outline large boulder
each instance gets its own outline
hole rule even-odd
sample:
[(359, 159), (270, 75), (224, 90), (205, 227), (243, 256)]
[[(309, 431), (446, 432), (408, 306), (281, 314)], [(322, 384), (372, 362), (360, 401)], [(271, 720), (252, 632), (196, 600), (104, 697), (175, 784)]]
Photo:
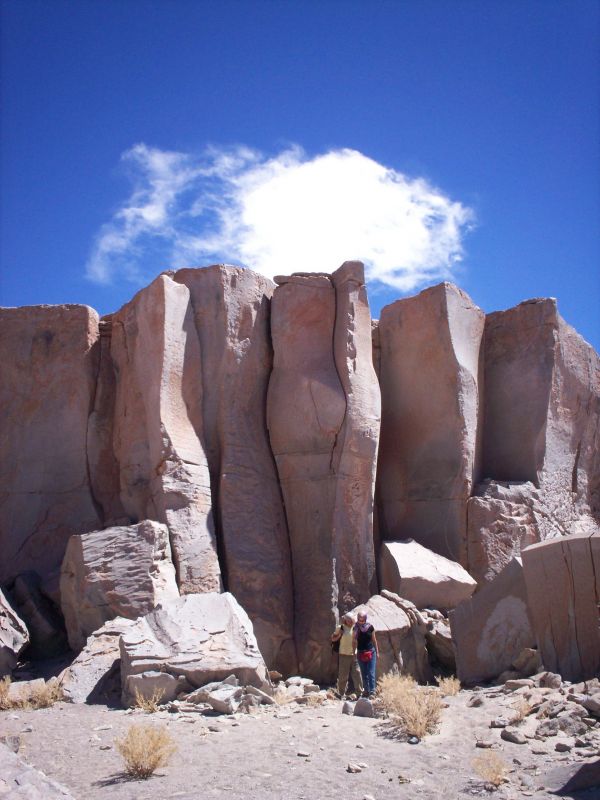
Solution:
[(45, 589), (58, 601), (58, 574), (68, 539), (71, 535), (99, 528), (102, 523), (91, 492), (87, 466), (86, 445), (88, 417), (96, 386), (97, 360), (98, 314), (86, 306), (64, 305), (0, 309), (0, 360), (2, 367), (0, 386), (0, 516), (0, 584), (7, 585), (20, 573), (34, 569), (42, 579)]
[(535, 647), (535, 638), (528, 613), (527, 598), (522, 562), (519, 558), (514, 558), (493, 580), (482, 588), (471, 598), (458, 605), (449, 615), (451, 630), (456, 652), (457, 676), (463, 684), (470, 685), (491, 680), (510, 668), (525, 647)]
[(418, 608), (451, 609), (472, 595), (477, 586), (476, 582), (461, 565), (427, 549), (413, 540), (409, 539), (404, 541), (382, 543), (379, 555), (381, 588), (391, 591), (412, 602)]
[(374, 474), (378, 441), (380, 404), (379, 391), (372, 364), (371, 330), (362, 263), (346, 262), (333, 276), (302, 273), (276, 278), (278, 286), (273, 295), (271, 320), (274, 360), (267, 401), (267, 422), (285, 504), (291, 545), (295, 611), (295, 632), (300, 672), (320, 682), (331, 678), (331, 658), (328, 641), (340, 613), (370, 597), (376, 585), (373, 540), (373, 508)]
[(85, 646), (70, 665), (63, 672), (60, 678), (63, 699), (68, 702), (77, 703), (99, 703), (107, 705), (116, 705), (120, 703), (120, 637), (135, 624), (134, 620), (117, 617), (107, 622), (89, 636)]
[(8, 600), (0, 588), (0, 678), (11, 675), (12, 671), (17, 665), (18, 658), (29, 642), (29, 634), (26, 626)]
[(159, 602), (179, 597), (171, 555), (167, 526), (147, 519), (136, 525), (110, 528), (72, 537), (69, 541), (61, 571), (61, 604), (71, 648), (77, 652), (81, 649), (90, 635), (107, 621), (118, 616), (135, 619), (151, 611)]
[(600, 505), (600, 356), (559, 316), (555, 299), (535, 299), (508, 310), (487, 315), (485, 331), (485, 396), (483, 446), (483, 475), (496, 481), (531, 481), (539, 490), (542, 507), (537, 520), (540, 539), (551, 538), (557, 534), (599, 532)]
[(116, 456), (120, 468), (121, 502), (131, 520), (154, 519), (166, 523), (169, 529), (178, 584), (182, 592), (218, 591), (222, 587), (216, 548), (209, 470), (205, 453), (202, 417), (202, 371), (200, 350), (188, 288), (163, 274), (139, 293), (112, 317), (111, 353), (118, 373), (115, 407), (114, 439)]
[(134, 698), (136, 688), (143, 694), (145, 681), (154, 685), (156, 676), (163, 675), (163, 681), (170, 681), (173, 694), (185, 687), (197, 688), (213, 681), (221, 680), (233, 674), (243, 683), (261, 688), (269, 684), (267, 669), (257, 644), (249, 617), (231, 594), (204, 593), (187, 595), (162, 604), (137, 622), (123, 634), (120, 641), (123, 702), (128, 706)]
[(450, 284), (444, 283), (425, 290), (417, 296), (396, 301), (382, 310), (379, 325), (381, 356), (380, 377), (382, 397), (381, 445), (378, 468), (378, 519), (381, 539), (389, 541), (411, 538), (433, 551), (466, 565), (466, 507), (472, 488), (479, 478), (478, 422), (480, 418), (479, 395), (484, 314), (461, 290)]
[(381, 594), (372, 596), (368, 601), (351, 612), (356, 619), (358, 611), (367, 612), (367, 621), (374, 627), (379, 649), (379, 658), (377, 662), (377, 679), (388, 672), (395, 671), (410, 675), (420, 682), (427, 682), (433, 678), (429, 663), (425, 636), (427, 624), (414, 605), (394, 593), (384, 590)]
[(598, 609), (600, 605), (600, 534), (577, 534), (544, 541), (526, 548), (522, 554), (529, 609), (542, 661), (546, 669), (560, 674), (564, 679), (576, 682), (597, 676), (600, 672), (600, 631), (598, 625)]
[(206, 454), (211, 478), (215, 525), (228, 588), (250, 616), (260, 649), (269, 667), (292, 675), (297, 670), (293, 630), (293, 606), (291, 560), (287, 523), (276, 468), (270, 446), (265, 413), (268, 384), (272, 366), (272, 352), (269, 329), (270, 299), (276, 284), (251, 270), (222, 265), (201, 269), (178, 270), (173, 279), (189, 289), (201, 351), (203, 424)]
[(539, 541), (538, 519), (544, 513), (539, 492), (531, 482), (506, 482), (492, 481), (488, 479), (477, 486), (467, 505), (467, 560), (469, 573), (481, 584), (488, 583), (509, 563), (512, 558), (519, 555), (524, 547)]

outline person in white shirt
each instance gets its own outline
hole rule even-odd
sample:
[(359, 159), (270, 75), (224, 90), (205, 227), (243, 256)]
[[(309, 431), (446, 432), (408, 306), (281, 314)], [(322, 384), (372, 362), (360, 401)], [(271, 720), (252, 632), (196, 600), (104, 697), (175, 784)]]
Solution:
[(349, 676), (351, 675), (355, 693), (359, 696), (363, 693), (363, 684), (361, 674), (357, 664), (356, 653), (356, 639), (353, 635), (354, 620), (351, 615), (347, 614), (342, 617), (341, 624), (332, 635), (331, 642), (339, 642), (339, 661), (338, 672), (337, 691), (340, 697), (344, 697), (346, 693)]

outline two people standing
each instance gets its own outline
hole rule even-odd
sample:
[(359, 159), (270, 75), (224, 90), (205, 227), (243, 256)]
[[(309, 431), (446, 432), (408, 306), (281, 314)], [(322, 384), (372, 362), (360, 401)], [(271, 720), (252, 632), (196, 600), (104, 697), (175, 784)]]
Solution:
[[(374, 697), (376, 685), (376, 665), (379, 652), (374, 628), (367, 620), (367, 612), (359, 611), (357, 624), (349, 613), (342, 617), (341, 624), (331, 637), (332, 642), (339, 642), (339, 661), (337, 691), (340, 696), (345, 696), (349, 677), (351, 674), (355, 690), (359, 694), (370, 697)], [(357, 668), (357, 661), (360, 671)]]

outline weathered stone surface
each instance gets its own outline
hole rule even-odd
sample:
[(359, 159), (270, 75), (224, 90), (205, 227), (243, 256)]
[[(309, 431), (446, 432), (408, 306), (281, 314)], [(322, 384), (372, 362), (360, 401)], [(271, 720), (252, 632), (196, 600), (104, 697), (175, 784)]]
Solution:
[(96, 352), (93, 347), (98, 337), (98, 315), (86, 306), (65, 305), (0, 309), (0, 360), (2, 364), (2, 380), (0, 384), (0, 527), (0, 584), (7, 585), (21, 572), (34, 570), (41, 576), (46, 590), (57, 596), (58, 574), (68, 539), (71, 535), (98, 528), (102, 521), (91, 494), (87, 468), (86, 441), (88, 418), (94, 395), (97, 366)]
[(480, 583), (489, 583), (509, 562), (512, 558), (519, 555), (524, 547), (539, 541), (538, 516), (535, 509), (541, 509), (539, 492), (531, 482), (502, 482), (486, 480), (475, 488), (473, 497), (469, 499), (467, 506), (467, 566), (470, 574)]
[(598, 626), (598, 607), (600, 603), (600, 534), (589, 535), (576, 534), (546, 541), (527, 547), (523, 552), (523, 564), (531, 619), (545, 669), (559, 673), (565, 680), (578, 681), (596, 676), (600, 671), (600, 632)]
[(26, 626), (0, 588), (0, 678), (10, 674), (17, 664), (18, 658), (29, 642), (29, 634)]
[(450, 627), (447, 619), (432, 616), (432, 612), (428, 610), (420, 612), (426, 624), (426, 630), (425, 635), (427, 648), (430, 658), (435, 661), (441, 666), (454, 674), (456, 670), (456, 660)]
[(120, 465), (121, 501), (131, 520), (156, 519), (168, 525), (179, 587), (182, 592), (216, 591), (222, 586), (216, 549), (208, 465), (203, 447), (201, 364), (200, 350), (188, 288), (162, 275), (113, 316), (111, 350), (118, 374), (115, 410), (115, 453)]
[(129, 705), (133, 698), (133, 687), (140, 684), (140, 676), (147, 672), (164, 672), (178, 679), (183, 678), (193, 689), (212, 681), (221, 680), (232, 674), (236, 675), (242, 684), (249, 684), (260, 688), (269, 683), (266, 666), (258, 648), (249, 617), (230, 593), (204, 593), (184, 596), (163, 604), (136, 622), (120, 639), (123, 703)]
[(525, 647), (534, 647), (535, 640), (527, 610), (527, 597), (521, 560), (515, 557), (494, 580), (486, 585), (471, 598), (458, 605), (449, 615), (452, 634), (456, 649), (457, 676), (464, 685), (474, 684), (493, 679), (509, 668)]
[(67, 702), (80, 703), (96, 703), (112, 704), (116, 701), (120, 701), (120, 660), (119, 639), (124, 633), (135, 624), (134, 620), (117, 617), (107, 622), (90, 635), (83, 649), (67, 669), (62, 674), (60, 680), (64, 698)]
[(285, 503), (290, 539), (294, 580), (295, 632), (300, 671), (320, 682), (332, 678), (328, 639), (340, 612), (368, 598), (373, 590), (375, 575), (372, 527), (374, 467), (378, 441), (379, 397), (372, 361), (369, 315), (361, 264), (348, 261), (332, 277), (318, 274), (299, 274), (275, 280), (279, 285), (273, 294), (271, 322), (274, 360), (267, 401), (267, 423)]
[(28, 765), (7, 747), (0, 743), (0, 796), (16, 800), (75, 800), (66, 788), (49, 778), (41, 772)]
[(480, 351), (484, 326), (484, 314), (455, 286), (445, 283), (425, 290), (415, 297), (399, 300), (383, 309), (380, 319), (382, 414), (381, 444), (378, 469), (378, 519), (381, 538), (388, 541), (412, 538), (432, 550), (461, 563), (466, 564), (466, 506), (472, 487), (479, 479), (478, 419), (479, 415)]
[(13, 585), (11, 595), (18, 613), (25, 623), (29, 632), (30, 641), (28, 655), (34, 658), (47, 658), (60, 654), (68, 649), (66, 634), (62, 618), (57, 607), (41, 591), (41, 578), (34, 572), (25, 572), (18, 576)]
[(206, 454), (210, 471), (217, 537), (220, 542), (227, 587), (250, 616), (261, 651), (268, 665), (289, 674), (297, 670), (293, 630), (292, 574), (288, 531), (281, 491), (266, 425), (266, 405), (268, 384), (272, 366), (272, 352), (269, 330), (270, 300), (275, 284), (248, 269), (219, 265), (203, 269), (188, 269), (177, 272), (173, 279), (189, 288), (201, 351), (202, 381), (202, 407)]
[(600, 373), (600, 356), (559, 316), (555, 299), (537, 299), (525, 302), (509, 310), (487, 315), (485, 332), (485, 399), (483, 449), (483, 474), (497, 481), (531, 481), (540, 491), (542, 506), (539, 510), (538, 528), (542, 540), (560, 533), (597, 532), (600, 513)]
[(136, 619), (152, 610), (161, 601), (179, 597), (171, 555), (167, 526), (149, 519), (135, 525), (110, 528), (72, 537), (69, 541), (61, 571), (61, 604), (71, 648), (77, 652), (83, 647), (88, 636), (109, 620), (119, 616)]
[(367, 612), (369, 623), (374, 626), (380, 654), (377, 663), (377, 680), (389, 671), (399, 670), (401, 674), (410, 674), (418, 681), (426, 682), (432, 678), (427, 654), (425, 638), (426, 624), (414, 605), (389, 591), (382, 591), (381, 595), (374, 595), (367, 602), (351, 612), (356, 619), (359, 608)]
[(396, 542), (382, 542), (379, 559), (380, 567), (380, 583), (382, 588), (391, 591), (412, 602), (417, 608), (450, 609), (471, 596), (476, 588), (477, 584), (465, 569), (458, 564), (422, 546), (412, 539)]

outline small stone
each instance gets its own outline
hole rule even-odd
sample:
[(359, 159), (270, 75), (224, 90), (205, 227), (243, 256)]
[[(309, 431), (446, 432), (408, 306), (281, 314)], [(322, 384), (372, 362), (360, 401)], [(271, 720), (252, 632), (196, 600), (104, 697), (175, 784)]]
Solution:
[(499, 717), (490, 721), (489, 728), (506, 728), (509, 724), (509, 720), (503, 717)]
[(504, 740), (512, 743), (521, 745), (527, 742), (526, 736), (515, 728), (510, 727), (502, 728), (501, 734), (501, 738)]
[(362, 769), (358, 764), (350, 762), (351, 763), (348, 763), (346, 771), (353, 774), (362, 772)]
[(368, 764), (367, 764), (363, 762), (358, 762), (358, 766), (363, 770), (368, 768)]
[(360, 717), (374, 717), (374, 712), (372, 704), (367, 698), (359, 698), (354, 707), (353, 715)]
[(420, 738), (416, 736), (409, 736), (407, 740), (407, 743), (414, 745), (420, 743)]
[(562, 684), (562, 679), (560, 675), (555, 673), (549, 672), (544, 672), (540, 677), (539, 681), (539, 685), (543, 687), (555, 689), (560, 689)]
[(312, 755), (311, 754), (309, 751), (305, 750), (300, 750), (297, 752), (297, 756), (302, 757), (308, 758)]
[(572, 748), (572, 745), (567, 742), (563, 741), (558, 741), (555, 745), (555, 750), (558, 752), (570, 752)]
[(518, 679), (510, 679), (505, 682), (505, 689), (513, 691), (522, 688), (533, 688), (534, 684), (533, 680), (525, 678)]
[(367, 794), (363, 795), (363, 800), (375, 800), (375, 797), (371, 794)]
[(487, 740), (483, 739), (485, 740), (477, 740), (475, 744), (476, 748), (488, 749), (492, 747), (493, 747), (494, 742), (491, 740)]
[(100, 746), (99, 749), (103, 751), (111, 750), (112, 749), (111, 745), (106, 744)]
[(360, 749), (364, 749), (364, 744), (361, 743), (357, 743), (356, 746), (356, 748)]
[(99, 726), (92, 729), (94, 731), (103, 731), (112, 730), (113, 725), (102, 725), (104, 726)]
[(467, 704), (468, 707), (479, 707), (484, 704), (483, 703), (483, 698), (479, 695), (473, 695), (468, 699)]
[(343, 702), (342, 710), (342, 714), (349, 715), (353, 715), (354, 711), (354, 704), (348, 701)]

